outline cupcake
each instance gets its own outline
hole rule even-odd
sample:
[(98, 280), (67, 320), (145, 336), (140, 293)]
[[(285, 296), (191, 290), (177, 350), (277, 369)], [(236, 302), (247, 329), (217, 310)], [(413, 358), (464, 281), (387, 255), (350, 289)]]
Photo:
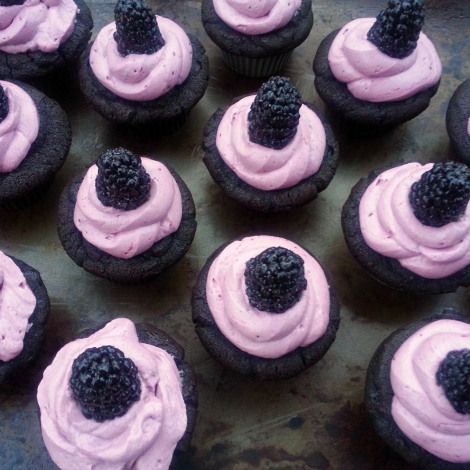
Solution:
[(314, 62), (315, 86), (319, 94), (330, 108), (346, 121), (364, 128), (385, 128), (397, 125), (413, 118), (425, 110), (439, 86), (442, 68), (440, 60), (433, 44), (421, 30), (424, 20), (422, 0), (388, 0), (388, 7), (379, 14), (377, 18), (362, 18), (356, 19), (347, 24), (343, 28), (328, 35), (319, 46)]
[(62, 166), (68, 154), (71, 143), (71, 128), (66, 114), (58, 104), (31, 86), (18, 82), (0, 81), (0, 208), (14, 208), (29, 202), (41, 192), (49, 187), (56, 173)]
[(225, 367), (261, 379), (274, 379), (287, 378), (298, 374), (321, 359), (334, 341), (339, 324), (339, 303), (327, 277), (317, 260), (307, 251), (295, 243), (282, 238), (262, 235), (240, 239), (219, 248), (208, 260), (199, 275), (192, 295), (192, 314), (197, 334), (209, 353)]
[(87, 45), (90, 38), (93, 22), (89, 8), (83, 0), (3, 0), (0, 7), (0, 77), (27, 80), (45, 76), (62, 68), (77, 60)]
[(228, 66), (238, 73), (250, 77), (265, 77), (278, 73), (286, 63), (293, 50), (307, 39), (313, 24), (313, 18), (311, 0), (260, 0), (256, 2), (248, 0), (202, 0), (202, 22), (207, 33), (214, 42), (222, 51), (224, 59)]
[(206, 125), (203, 144), (204, 162), (213, 178), (227, 195), (242, 205), (257, 211), (268, 212), (287, 210), (313, 200), (319, 192), (325, 189), (335, 174), (338, 154), (338, 146), (330, 127), (312, 104), (302, 102), (300, 94), (287, 78), (273, 77), (263, 84), (256, 95), (247, 96), (237, 101), (225, 110), (218, 110), (210, 119)]
[(195, 36), (186, 34), (181, 27), (170, 19), (154, 15), (143, 0), (118, 0), (115, 9), (115, 23), (108, 24), (98, 34), (94, 42), (81, 57), (80, 78), (81, 89), (89, 102), (104, 118), (119, 124), (137, 125), (150, 124), (155, 125), (154, 129), (169, 131), (182, 124), (190, 111), (203, 96), (207, 87), (209, 75), (208, 60), (202, 45)]
[(59, 350), (53, 361), (46, 369), (37, 392), (43, 440), (51, 458), (61, 470), (117, 469), (151, 469), (166, 470), (179, 459), (188, 448), (195, 423), (197, 407), (197, 394), (194, 377), (188, 365), (183, 361), (184, 351), (171, 337), (150, 325), (135, 325), (129, 320), (119, 317), (88, 336), (72, 341)]
[(458, 158), (468, 164), (470, 163), (470, 78), (459, 86), (450, 100), (447, 112), (446, 120), (449, 137)]
[(0, 384), (19, 371), (21, 371), (35, 359), (43, 340), (50, 307), (48, 294), (38, 271), (25, 263), (0, 251)]
[(417, 464), (419, 468), (441, 470), (462, 470), (470, 468), (470, 348), (470, 319), (447, 308), (442, 314), (433, 316), (396, 331), (383, 342), (373, 357), (368, 370), (365, 395), (366, 405), (377, 432), (385, 442), (410, 463)]
[(122, 148), (107, 151), (82, 175), (65, 188), (60, 200), (58, 214), (58, 234), (64, 248), (73, 261), (91, 273), (117, 282), (137, 283), (157, 275), (183, 257), (191, 244), (196, 231), (195, 208), (191, 193), (181, 178), (173, 171), (161, 163), (145, 157), (141, 158)]
[(381, 172), (374, 172), (359, 181), (353, 189), (343, 208), (342, 223), (345, 238), (350, 251), (362, 266), (377, 280), (396, 289), (418, 293), (441, 293), (454, 291), (460, 286), (470, 285), (470, 169), (462, 163), (447, 162), (443, 163), (408, 163)]

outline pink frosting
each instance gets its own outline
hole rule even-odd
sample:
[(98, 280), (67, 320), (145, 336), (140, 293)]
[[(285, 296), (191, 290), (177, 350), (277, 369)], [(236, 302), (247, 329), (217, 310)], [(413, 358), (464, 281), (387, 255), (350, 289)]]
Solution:
[(8, 99), (9, 107), (9, 113), (0, 124), (0, 173), (5, 173), (13, 171), (17, 168), (27, 155), (33, 142), (36, 140), (39, 128), (39, 116), (35, 105), (31, 97), (20, 87), (12, 83), (4, 81), (0, 81)]
[[(268, 236), (255, 236), (236, 241), (225, 247), (213, 262), (208, 273), (206, 289), (207, 302), (213, 317), (222, 334), (238, 348), (252, 355), (265, 358), (278, 358), (298, 348), (310, 345), (323, 336), (329, 323), (330, 297), (329, 286), (322, 268), (312, 256), (296, 244), (283, 238)], [(244, 273), (247, 262), (269, 247), (285, 247), (303, 258), (307, 287), (298, 303), (282, 314), (274, 314), (258, 310), (251, 306), (247, 297)]]
[(248, 114), (256, 95), (244, 98), (231, 106), (225, 113), (218, 127), (216, 143), (220, 156), (234, 173), (241, 179), (253, 187), (267, 191), (292, 187), (301, 181), (317, 172), (323, 161), (326, 145), (326, 136), (324, 128), (319, 118), (311, 109), (303, 104), (300, 109), (300, 119), (298, 129), (294, 138), (286, 147), (277, 150), (254, 143), (250, 139), (248, 131)]
[(124, 57), (120, 54), (113, 36), (116, 29), (115, 23), (108, 24), (99, 32), (90, 52), (90, 65), (94, 74), (101, 84), (115, 94), (125, 99), (135, 101), (148, 101), (158, 98), (184, 82), (191, 72), (193, 51), (190, 40), (181, 27), (169, 19), (157, 15), (159, 29), (166, 44), (154, 54), (130, 54)]
[(134, 210), (126, 211), (104, 206), (98, 198), (95, 183), (98, 172), (97, 166), (93, 165), (86, 174), (78, 192), (74, 213), (74, 222), (76, 227), (87, 241), (101, 250), (115, 257), (123, 259), (129, 259), (144, 252), (157, 242), (176, 231), (179, 227), (182, 217), (182, 200), (179, 188), (175, 180), (169, 171), (162, 163), (146, 158), (142, 158), (142, 163), (151, 179), (150, 198), (143, 204)]
[(0, 6), (0, 50), (7, 53), (13, 54), (31, 51), (40, 51), (48, 53), (56, 51), (59, 47), (72, 33), (74, 29), (78, 8), (73, 0), (26, 0), (22, 5)]
[(392, 416), (397, 425), (408, 438), (432, 454), (446, 461), (457, 463), (470, 463), (470, 415), (457, 413), (445, 396), (443, 388), (437, 385), (436, 374), (440, 364), (450, 351), (469, 348), (470, 340), (470, 325), (456, 320), (438, 320), (427, 325), (415, 333), (402, 344), (394, 356), (391, 365), (391, 383), (394, 395), (392, 402)]
[[(163, 349), (139, 342), (134, 324), (129, 320), (121, 318), (112, 321), (103, 328), (89, 337), (70, 342), (60, 350), (51, 364), (45, 371), (37, 393), (37, 398), (40, 409), (42, 433), (45, 445), (53, 461), (63, 470), (168, 470), (176, 446), (186, 430), (187, 424), (186, 409), (182, 394), (181, 378), (173, 358)], [(124, 416), (101, 423), (85, 418), (73, 397), (69, 385), (73, 360), (88, 348), (110, 345), (119, 349), (136, 364), (141, 384), (141, 399), (131, 407)]]
[(470, 264), (470, 203), (461, 220), (439, 227), (424, 226), (415, 216), (409, 200), (409, 195), (412, 184), (420, 179), (421, 175), (432, 168), (434, 164), (409, 163), (386, 171), (379, 175), (367, 189), (361, 198), (359, 210), (361, 232), (365, 241), (370, 248), (383, 255), (398, 260), (403, 267), (425, 278), (438, 279), (452, 275)]
[(213, 5), (216, 12), (222, 21), (235, 30), (248, 35), (258, 35), (272, 32), (281, 28), (291, 21), (301, 4), (301, 0), (213, 0)]
[(367, 38), (367, 33), (375, 22), (375, 18), (359, 18), (345, 25), (337, 35), (330, 48), (328, 58), (330, 67), (337, 80), (346, 83), (349, 90), (353, 96), (363, 101), (374, 102), (400, 101), (410, 97), (436, 84), (440, 79), (442, 67), (439, 57), (432, 43), (425, 34), (421, 33), (415, 50), (407, 57), (403, 59), (392, 58), (383, 53), (371, 42)]
[(25, 335), (31, 326), (29, 319), (33, 312), (36, 306), (36, 299), (19, 267), (15, 264), (13, 260), (0, 251), (0, 360), (6, 362), (18, 356), (23, 351), (23, 343)]
[(470, 119), (469, 117), (467, 124), (467, 133), (470, 137)]

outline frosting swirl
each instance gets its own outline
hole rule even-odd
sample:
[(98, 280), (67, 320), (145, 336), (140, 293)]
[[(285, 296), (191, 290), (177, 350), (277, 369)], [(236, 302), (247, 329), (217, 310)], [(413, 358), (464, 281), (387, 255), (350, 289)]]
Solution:
[(25, 335), (30, 327), (29, 319), (36, 307), (36, 299), (27, 282), (20, 268), (16, 265), (12, 259), (0, 251), (0, 361), (8, 361), (18, 356), (23, 351), (23, 343)]
[(441, 62), (433, 44), (425, 34), (421, 32), (418, 40), (416, 49), (408, 56), (402, 59), (392, 58), (383, 53), (371, 42), (367, 38), (367, 33), (375, 22), (375, 18), (359, 18), (345, 25), (336, 36), (330, 48), (328, 58), (331, 70), (336, 79), (347, 84), (348, 89), (353, 96), (361, 100), (371, 102), (386, 102), (403, 100), (431, 87), (439, 81), (442, 70)]
[(281, 28), (291, 21), (301, 4), (301, 0), (259, 0), (255, 2), (251, 0), (213, 0), (213, 5), (217, 14), (222, 21), (235, 30), (248, 35), (258, 35), (268, 33), (277, 30)]
[(7, 53), (13, 54), (39, 50), (46, 53), (57, 51), (59, 47), (72, 33), (74, 29), (78, 8), (73, 0), (26, 0), (22, 5), (0, 6), (0, 50)]
[(468, 348), (470, 339), (470, 325), (456, 320), (439, 320), (426, 325), (406, 340), (396, 352), (391, 363), (391, 383), (394, 395), (392, 402), (392, 416), (397, 425), (408, 438), (432, 454), (446, 461), (457, 463), (470, 463), (470, 415), (457, 413), (445, 396), (444, 389), (437, 384), (436, 375), (439, 366), (450, 351)]
[(191, 72), (193, 51), (190, 40), (181, 27), (169, 19), (157, 15), (158, 26), (165, 42), (163, 47), (153, 54), (130, 54), (124, 57), (120, 54), (113, 36), (116, 29), (115, 23), (108, 24), (100, 31), (91, 48), (89, 61), (92, 71), (101, 84), (115, 94), (125, 99), (133, 101), (148, 101), (158, 98), (184, 82)]
[(285, 147), (281, 149), (272, 149), (255, 143), (250, 140), (248, 129), (248, 114), (256, 95), (244, 98), (229, 107), (222, 118), (217, 131), (216, 145), (221, 157), (233, 172), (246, 183), (256, 188), (267, 191), (288, 188), (293, 186), (316, 173), (322, 164), (326, 147), (326, 134), (323, 126), (317, 115), (305, 105), (301, 105), (299, 125), (294, 139)]
[[(62, 348), (45, 371), (37, 393), (37, 398), (40, 409), (42, 433), (45, 444), (53, 461), (62, 469), (87, 470), (155, 469), (168, 470), (176, 446), (186, 430), (187, 422), (186, 408), (182, 395), (181, 378), (173, 358), (163, 349), (139, 342), (135, 328), (130, 320), (121, 318), (112, 321), (103, 328), (89, 337), (71, 342)], [(100, 423), (85, 418), (73, 398), (69, 383), (73, 361), (81, 353), (91, 347), (98, 347), (109, 344), (121, 350), (137, 367), (141, 384), (141, 398), (123, 416)]]
[(412, 184), (420, 179), (421, 175), (432, 168), (433, 164), (408, 163), (391, 169), (381, 173), (367, 189), (361, 199), (359, 208), (360, 226), (364, 240), (371, 249), (385, 256), (396, 259), (405, 268), (425, 278), (438, 279), (452, 275), (470, 264), (470, 203), (465, 213), (459, 221), (450, 223), (441, 227), (424, 226), (415, 216), (409, 200), (409, 195)]
[(162, 163), (154, 161), (148, 158), (142, 158), (142, 164), (150, 177), (151, 181), (150, 197), (146, 202), (134, 210), (124, 211), (103, 205), (97, 196), (95, 182), (99, 170), (96, 165), (91, 166), (85, 176), (78, 192), (74, 212), (74, 224), (88, 242), (103, 251), (117, 258), (128, 259), (143, 253), (153, 245), (178, 229), (182, 218), (182, 197), (177, 183), (169, 171)]
[[(316, 260), (300, 246), (283, 238), (268, 236), (254, 236), (233, 242), (224, 249), (211, 264), (207, 278), (206, 293), (208, 305), (215, 322), (224, 336), (238, 348), (252, 355), (264, 358), (278, 358), (298, 348), (310, 345), (325, 333), (329, 323), (330, 297), (329, 286), (322, 268)], [(292, 307), (282, 314), (274, 314), (261, 311), (251, 306), (247, 297), (244, 273), (248, 261), (268, 248), (277, 246), (284, 247), (301, 256), (304, 261), (305, 276), (307, 280), (307, 287), (299, 301)]]
[(9, 111), (4, 120), (0, 122), (0, 173), (7, 173), (16, 169), (28, 154), (32, 144), (36, 140), (39, 129), (39, 116), (35, 105), (31, 97), (20, 87), (12, 83), (0, 80), (0, 84), (5, 91), (9, 105)]

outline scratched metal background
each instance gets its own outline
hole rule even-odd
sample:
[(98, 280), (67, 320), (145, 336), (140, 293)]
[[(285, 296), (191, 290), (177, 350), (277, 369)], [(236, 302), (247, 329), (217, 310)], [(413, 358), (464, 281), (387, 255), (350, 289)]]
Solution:
[[(444, 71), (441, 87), (429, 109), (416, 119), (383, 136), (369, 139), (353, 138), (336, 129), (341, 145), (341, 163), (333, 183), (314, 203), (285, 215), (262, 216), (243, 210), (225, 198), (211, 180), (201, 161), (200, 141), (204, 123), (217, 107), (228, 104), (233, 97), (255, 90), (261, 81), (242, 79), (224, 67), (219, 52), (206, 35), (200, 22), (198, 1), (171, 0), (151, 2), (158, 12), (173, 18), (198, 35), (208, 50), (211, 66), (211, 81), (206, 95), (193, 112), (187, 125), (175, 135), (158, 139), (131, 131), (119, 132), (85, 105), (74, 82), (45, 86), (69, 113), (75, 133), (70, 157), (45, 198), (26, 210), (0, 216), (0, 248), (39, 268), (52, 300), (52, 312), (43, 353), (33, 370), (26, 373), (23, 380), (0, 391), (0, 470), (46, 469), (55, 468), (45, 454), (40, 435), (34, 393), (42, 371), (57, 349), (83, 328), (119, 315), (154, 323), (170, 333), (186, 348), (187, 358), (197, 373), (200, 396), (200, 412), (191, 454), (183, 469), (383, 469), (410, 468), (374, 435), (362, 405), (364, 379), (368, 361), (380, 341), (395, 328), (450, 304), (468, 312), (470, 300), (465, 289), (456, 294), (431, 297), (399, 295), (371, 280), (347, 252), (340, 227), (340, 209), (352, 185), (369, 170), (398, 160), (441, 161), (451, 157), (444, 121), (447, 102), (456, 86), (470, 75), (469, 60), (470, 0), (429, 0), (425, 30), (432, 38), (443, 59)], [(312, 250), (332, 273), (343, 304), (342, 322), (336, 342), (320, 363), (294, 379), (281, 382), (257, 383), (225, 370), (211, 359), (198, 341), (190, 319), (190, 290), (204, 261), (219, 244), (252, 231), (271, 233), (291, 238)], [(172, 164), (187, 182), (196, 200), (199, 226), (193, 246), (183, 261), (154, 282), (141, 286), (121, 286), (93, 277), (76, 266), (65, 254), (56, 235), (55, 212), (59, 195), (65, 184), (108, 147), (122, 145)], [(296, 50), (285, 73), (293, 78), (305, 99), (323, 105), (313, 88), (312, 59), (320, 40), (329, 32), (355, 17), (374, 16), (386, 0), (313, 0), (315, 24), (309, 39)], [(112, 19), (113, 1), (89, 0), (95, 20), (95, 32)]]

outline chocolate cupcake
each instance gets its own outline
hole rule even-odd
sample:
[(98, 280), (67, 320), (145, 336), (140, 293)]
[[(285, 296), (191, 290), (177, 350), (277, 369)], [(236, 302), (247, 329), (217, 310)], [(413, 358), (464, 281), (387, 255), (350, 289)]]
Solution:
[(238, 73), (250, 77), (266, 77), (278, 73), (286, 63), (294, 49), (307, 39), (313, 25), (313, 17), (311, 0), (280, 0), (268, 1), (264, 0), (255, 2), (248, 0), (202, 0), (202, 22), (207, 33), (214, 42), (222, 51), (224, 59), (228, 66)]
[(45, 330), (50, 308), (50, 304), (48, 294), (38, 271), (25, 263), (0, 251), (0, 384), (15, 374), (20, 372), (34, 360), (40, 348), (45, 334)]
[(459, 86), (450, 100), (446, 117), (447, 130), (449, 135), (450, 140), (459, 159), (468, 164), (470, 163), (470, 78)]
[(181, 125), (191, 110), (203, 96), (207, 87), (209, 75), (208, 60), (202, 45), (195, 36), (186, 34), (181, 27), (170, 19), (154, 15), (143, 0), (118, 0), (115, 9), (115, 23), (108, 24), (98, 34), (94, 42), (81, 57), (80, 82), (83, 93), (92, 106), (106, 119), (119, 124), (139, 125), (150, 124), (155, 125), (152, 129), (170, 131)]
[(260, 379), (274, 379), (287, 378), (298, 374), (321, 359), (334, 341), (339, 324), (339, 302), (321, 266), (311, 254), (296, 244), (283, 238), (268, 236), (254, 236), (237, 240), (218, 249), (208, 260), (199, 275), (193, 291), (192, 304), (192, 314), (198, 336), (210, 354), (224, 366), (240, 373), (250, 375)]
[(354, 20), (326, 37), (320, 45), (314, 60), (315, 86), (319, 94), (330, 108), (348, 123), (364, 129), (379, 129), (397, 125), (413, 118), (425, 110), (439, 86), (442, 69), (441, 62), (433, 44), (421, 30), (424, 22), (423, 4), (422, 0), (388, 0), (388, 7), (375, 18), (361, 18)]
[(34, 88), (21, 82), (0, 81), (0, 208), (15, 208), (28, 203), (49, 187), (56, 173), (62, 166), (68, 154), (71, 143), (71, 128), (66, 114), (56, 102)]
[(106, 151), (88, 171), (65, 188), (60, 200), (58, 215), (58, 229), (59, 237), (66, 252), (77, 264), (93, 274), (118, 282), (137, 283), (157, 275), (180, 259), (190, 247), (196, 231), (195, 208), (191, 193), (181, 178), (174, 172), (161, 163), (144, 157), (140, 158), (127, 150), (120, 148)]
[(77, 60), (90, 39), (93, 22), (89, 8), (83, 0), (3, 0), (0, 7), (0, 77), (27, 80), (45, 76), (61, 69)]
[(377, 432), (385, 442), (406, 460), (423, 468), (437, 470), (462, 470), (470, 468), (470, 449), (468, 445), (470, 438), (470, 319), (446, 308), (442, 314), (433, 316), (396, 331), (383, 342), (373, 357), (368, 370), (365, 395), (366, 405)]
[(150, 325), (142, 324), (134, 325), (129, 319), (119, 318), (110, 322), (101, 329), (65, 345), (46, 369), (37, 393), (44, 444), (55, 464), (62, 470), (74, 469), (105, 468), (113, 469), (134, 468), (167, 470), (188, 450), (196, 419), (197, 405), (197, 392), (193, 373), (184, 360), (184, 350), (170, 336)]
[(225, 110), (218, 110), (210, 119), (205, 128), (203, 146), (205, 163), (212, 177), (227, 195), (239, 203), (254, 210), (268, 212), (287, 210), (308, 203), (327, 187), (335, 173), (338, 155), (338, 146), (330, 126), (311, 103), (302, 103), (300, 94), (287, 78), (273, 77), (263, 84), (256, 95), (251, 95), (237, 101)]
[(392, 288), (417, 293), (441, 293), (454, 291), (460, 286), (470, 285), (470, 169), (462, 163), (447, 162), (432, 164), (409, 163), (380, 172), (373, 172), (366, 178), (361, 179), (352, 190), (343, 208), (342, 223), (345, 238), (350, 251), (358, 261), (374, 278)]

